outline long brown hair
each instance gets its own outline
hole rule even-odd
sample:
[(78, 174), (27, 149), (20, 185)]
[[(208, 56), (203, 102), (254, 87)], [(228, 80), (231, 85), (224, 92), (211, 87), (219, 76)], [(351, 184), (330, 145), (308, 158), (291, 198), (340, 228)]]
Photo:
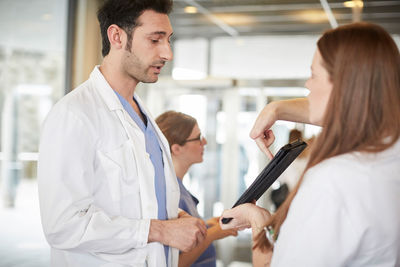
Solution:
[[(368, 23), (355, 23), (336, 28), (325, 32), (319, 40), (317, 45), (322, 57), (325, 69), (328, 71), (333, 87), (322, 124), (323, 128), (312, 147), (309, 161), (303, 174), (295, 188), (266, 225), (274, 229), (274, 239), (278, 236), (280, 228), (286, 218), (290, 205), (296, 194), (302, 182), (306, 171), (324, 160), (335, 156), (354, 151), (365, 152), (377, 152), (382, 151), (393, 145), (400, 138), (400, 57), (398, 48), (389, 34), (380, 26)], [(254, 246), (263, 249), (270, 247), (270, 243), (266, 240), (265, 235), (260, 234), (256, 239)]]
[(167, 139), (171, 148), (172, 144), (184, 145), (187, 139), (190, 135), (194, 127), (197, 123), (196, 119), (189, 115), (180, 112), (172, 111), (167, 111), (160, 115), (155, 120), (161, 130)]

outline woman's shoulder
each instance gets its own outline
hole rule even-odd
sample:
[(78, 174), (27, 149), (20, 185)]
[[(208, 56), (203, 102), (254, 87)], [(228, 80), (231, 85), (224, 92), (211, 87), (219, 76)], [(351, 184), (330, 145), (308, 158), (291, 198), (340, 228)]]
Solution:
[(398, 206), (400, 202), (400, 150), (399, 141), (397, 143), (383, 152), (375, 153), (349, 153), (327, 159), (308, 170), (298, 194), (295, 199), (306, 208), (320, 207), (319, 214), (328, 218), (331, 214), (336, 225), (339, 221), (347, 224), (346, 233), (354, 235), (359, 240), (364, 240), (360, 246), (359, 250), (366, 254), (370, 253), (375, 254), (379, 251), (385, 251), (392, 246), (400, 247), (397, 237), (400, 233)]
[[(365, 214), (370, 214), (371, 210), (377, 213), (381, 212), (385, 213), (389, 210), (397, 209), (391, 202), (400, 203), (400, 144), (398, 141), (396, 144), (384, 151), (377, 153), (348, 153), (327, 159), (311, 168), (305, 174), (303, 183), (300, 190), (307, 193), (314, 192), (321, 192), (321, 197), (328, 195), (337, 202), (342, 207), (357, 213), (361, 211)], [(385, 206), (385, 209), (380, 208)]]
[(314, 192), (324, 192), (324, 194), (328, 194), (339, 202), (345, 204), (354, 201), (358, 202), (361, 200), (369, 202), (371, 198), (379, 198), (388, 192), (396, 198), (396, 194), (400, 195), (400, 150), (399, 142), (383, 152), (375, 153), (348, 153), (327, 159), (311, 168), (305, 173), (304, 180), (301, 187), (301, 191)]
[(326, 159), (308, 170), (306, 174), (309, 180), (317, 179), (317, 177), (325, 177), (330, 178), (334, 181), (339, 181), (343, 179), (353, 179), (362, 177), (364, 179), (368, 177), (396, 176), (395, 173), (400, 173), (400, 141), (397, 141), (396, 143), (384, 151), (375, 153), (359, 152), (352, 152), (343, 154)]
[(343, 154), (345, 155), (336, 156), (325, 160), (321, 162), (307, 170), (304, 177), (303, 186), (310, 187), (331, 187), (332, 183), (338, 183), (342, 182), (348, 178), (346, 177), (357, 177), (360, 173), (358, 169), (363, 168), (363, 164), (359, 164), (359, 161), (355, 160), (350, 154)]

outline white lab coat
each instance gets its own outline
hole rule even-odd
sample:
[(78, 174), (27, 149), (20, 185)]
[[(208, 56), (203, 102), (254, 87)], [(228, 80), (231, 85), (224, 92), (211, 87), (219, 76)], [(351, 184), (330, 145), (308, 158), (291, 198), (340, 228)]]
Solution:
[[(147, 244), (150, 223), (150, 219), (157, 218), (157, 202), (154, 183), (154, 169), (148, 153), (146, 151), (144, 134), (124, 109), (118, 98), (96, 66), (88, 80), (59, 101), (48, 115), (43, 127), (39, 152), (38, 174), (40, 209), (44, 233), (51, 247), (51, 266), (95, 267), (143, 266), (155, 267), (166, 266), (163, 245), (155, 242)], [(148, 117), (156, 130), (163, 154), (166, 188), (167, 210), (169, 219), (176, 218), (178, 213), (179, 188), (174, 171), (167, 141), (152, 118)], [(170, 248), (168, 266), (177, 266), (179, 255), (178, 249)]]

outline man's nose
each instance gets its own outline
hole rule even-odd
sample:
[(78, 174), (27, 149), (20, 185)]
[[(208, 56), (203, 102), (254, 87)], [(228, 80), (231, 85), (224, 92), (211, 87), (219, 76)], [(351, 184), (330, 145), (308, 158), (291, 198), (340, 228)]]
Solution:
[(166, 44), (162, 46), (160, 53), (160, 57), (165, 61), (171, 61), (173, 58), (173, 54), (170, 43), (168, 41)]

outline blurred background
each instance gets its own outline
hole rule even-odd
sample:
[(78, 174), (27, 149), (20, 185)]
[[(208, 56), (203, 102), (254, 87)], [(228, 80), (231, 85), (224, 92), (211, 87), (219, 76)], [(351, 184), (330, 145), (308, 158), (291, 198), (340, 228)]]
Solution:
[[(275, 100), (306, 96), (309, 92), (303, 86), (310, 73), (311, 60), (319, 37), (325, 30), (355, 21), (365, 21), (377, 23), (391, 33), (399, 46), (400, 42), (400, 0), (341, 1), (330, 0), (174, 0), (174, 9), (170, 16), (174, 32), (172, 43), (175, 59), (167, 65), (156, 84), (142, 84), (136, 89), (155, 117), (166, 110), (177, 110), (194, 116), (208, 141), (203, 162), (193, 167), (185, 180), (186, 187), (200, 200), (199, 211), (204, 218), (219, 216), (224, 209), (230, 208), (268, 162), (249, 137), (249, 133), (259, 111), (268, 103)], [(0, 195), (0, 266), (49, 266), (49, 248), (43, 236), (40, 221), (37, 195), (36, 176), (40, 125), (53, 104), (72, 89), (87, 79), (94, 66), (101, 63), (101, 41), (96, 12), (104, 0), (0, 0), (0, 146), (1, 150)], [(218, 266), (251, 266), (251, 233), (243, 230), (237, 238), (231, 237), (217, 242)], [(257, 203), (273, 212), (300, 175), (308, 153), (304, 153)], [(272, 149), (274, 153), (283, 145), (289, 142), (289, 136), (311, 140), (321, 130), (317, 127), (280, 121), (273, 128), (277, 139)]]

